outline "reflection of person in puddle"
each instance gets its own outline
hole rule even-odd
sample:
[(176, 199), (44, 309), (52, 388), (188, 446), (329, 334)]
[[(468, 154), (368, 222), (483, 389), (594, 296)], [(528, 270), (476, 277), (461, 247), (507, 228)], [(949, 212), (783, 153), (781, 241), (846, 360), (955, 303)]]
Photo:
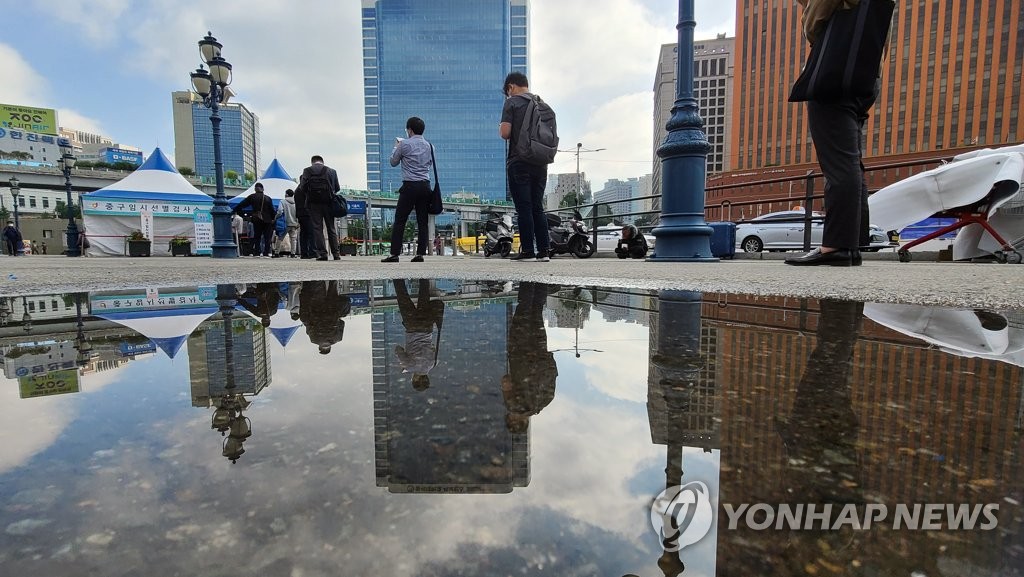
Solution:
[(306, 327), (306, 333), (312, 343), (318, 345), (320, 354), (328, 354), (333, 344), (342, 341), (345, 325), (343, 318), (351, 312), (351, 302), (348, 296), (339, 294), (337, 281), (331, 281), (303, 281), (299, 301), (299, 311), (300, 319)]
[(851, 377), (854, 351), (861, 323), (863, 303), (844, 301), (822, 300), (820, 306), (815, 348), (808, 358), (805, 370), (797, 384), (791, 412), (786, 422), (777, 422), (776, 427), (785, 444), (786, 456), (782, 469), (784, 500), (794, 504), (814, 504), (819, 513), (825, 505), (831, 505), (830, 520), (803, 525), (812, 530), (792, 532), (786, 544), (786, 551), (779, 556), (773, 572), (799, 574), (815, 572), (825, 574), (833, 567), (847, 567), (864, 544), (856, 531), (848, 525), (832, 530), (821, 530), (830, 527), (848, 503), (863, 511), (863, 472), (858, 461), (857, 444), (860, 424), (852, 405)]
[[(428, 373), (437, 363), (441, 327), (443, 323), (444, 301), (430, 299), (430, 284), (428, 279), (419, 279), (417, 298), (414, 304), (403, 279), (397, 279), (393, 281), (402, 322), (406, 332), (406, 346), (395, 346), (395, 352), (403, 368), (403, 372), (412, 373), (412, 382), (414, 390), (421, 391), (427, 389), (430, 385)], [(433, 327), (436, 323), (438, 332), (436, 342), (433, 335)]]
[[(277, 283), (259, 283), (249, 287), (240, 295), (239, 304), (249, 312), (261, 320), (263, 327), (269, 327), (271, 323), (271, 317), (277, 312), (282, 296)], [(255, 305), (250, 301), (254, 299), (256, 301)]]
[(547, 294), (545, 285), (529, 282), (523, 282), (519, 284), (518, 300), (509, 331), (507, 348), (509, 373), (502, 378), (502, 389), (507, 411), (506, 424), (509, 431), (515, 433), (526, 432), (530, 417), (537, 414), (551, 402), (554, 396), (557, 367), (552, 353), (547, 350), (547, 340), (542, 316)]
[(845, 301), (821, 300), (816, 347), (810, 355), (804, 372), (797, 386), (792, 409), (787, 422), (779, 425), (779, 430), (790, 456), (791, 479), (802, 487), (796, 494), (808, 502), (829, 502), (836, 503), (859, 502), (860, 498), (844, 488), (859, 486), (860, 468), (857, 463), (856, 445), (859, 429), (858, 419), (853, 410), (850, 382), (854, 349), (861, 322), (863, 303)]

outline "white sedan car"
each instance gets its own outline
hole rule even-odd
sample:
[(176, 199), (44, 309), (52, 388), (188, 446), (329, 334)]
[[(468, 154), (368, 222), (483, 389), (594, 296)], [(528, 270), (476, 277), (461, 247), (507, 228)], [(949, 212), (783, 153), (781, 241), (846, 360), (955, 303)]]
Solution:
[[(597, 228), (597, 246), (596, 248), (598, 252), (613, 252), (617, 246), (621, 236), (622, 225), (605, 225)], [(656, 240), (654, 236), (646, 232), (644, 236), (647, 241), (649, 250), (653, 249)]]
[[(804, 222), (793, 220), (804, 218), (804, 210), (784, 211), (769, 213), (750, 220), (738, 223), (736, 231), (737, 249), (746, 252), (797, 250), (803, 250), (804, 232)], [(870, 248), (863, 249), (872, 252), (892, 246), (885, 231), (876, 226), (870, 225)], [(814, 211), (811, 227), (811, 248), (820, 246), (822, 239), (824, 213)]]

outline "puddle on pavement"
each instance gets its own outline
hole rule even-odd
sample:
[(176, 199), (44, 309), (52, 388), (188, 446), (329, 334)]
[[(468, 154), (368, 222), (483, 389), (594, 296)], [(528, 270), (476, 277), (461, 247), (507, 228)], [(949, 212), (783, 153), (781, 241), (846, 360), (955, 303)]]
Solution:
[(1019, 311), (962, 310), (832, 301), (514, 283), (415, 281), (313, 282), (126, 290), (0, 299), (0, 349), (3, 365), (0, 410), (0, 564), (9, 575), (170, 575), (639, 575), (802, 575), (1019, 575), (1022, 567), (1024, 314)]

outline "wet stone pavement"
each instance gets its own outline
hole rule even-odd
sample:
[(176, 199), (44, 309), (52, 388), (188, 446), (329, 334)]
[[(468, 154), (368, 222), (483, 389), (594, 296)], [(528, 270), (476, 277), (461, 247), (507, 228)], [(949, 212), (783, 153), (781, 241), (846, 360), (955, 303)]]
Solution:
[(1012, 576), (1024, 573), (1024, 438), (1024, 311), (492, 281), (398, 279), (217, 285), (0, 297), (0, 432), (0, 575), (196, 575), (334, 576), (669, 575)]

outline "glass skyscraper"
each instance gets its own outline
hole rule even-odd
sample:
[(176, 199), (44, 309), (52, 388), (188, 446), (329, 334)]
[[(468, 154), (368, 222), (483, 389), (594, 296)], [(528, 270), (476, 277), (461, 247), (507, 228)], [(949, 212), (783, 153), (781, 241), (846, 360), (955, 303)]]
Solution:
[[(175, 140), (175, 159), (177, 167), (191, 167), (197, 175), (211, 178), (215, 177), (212, 125), (210, 120), (211, 110), (202, 105), (192, 93), (182, 91), (172, 93)], [(241, 178), (248, 173), (259, 176), (262, 169), (260, 158), (260, 130), (258, 117), (241, 104), (232, 102), (221, 106), (219, 113), (221, 120), (221, 143), (224, 171), (235, 170)]]
[(505, 200), (506, 194), (504, 165), (505, 142), (498, 137), (497, 128), (503, 103), (502, 82), (511, 70), (528, 74), (528, 0), (363, 0), (362, 9), (367, 178), (370, 191), (396, 191), (401, 184), (400, 168), (391, 168), (388, 159), (396, 137), (404, 137), (407, 117), (418, 116), (426, 121), (426, 137), (435, 147), (440, 178), (445, 193), (462, 192), (479, 194), (482, 200)]

